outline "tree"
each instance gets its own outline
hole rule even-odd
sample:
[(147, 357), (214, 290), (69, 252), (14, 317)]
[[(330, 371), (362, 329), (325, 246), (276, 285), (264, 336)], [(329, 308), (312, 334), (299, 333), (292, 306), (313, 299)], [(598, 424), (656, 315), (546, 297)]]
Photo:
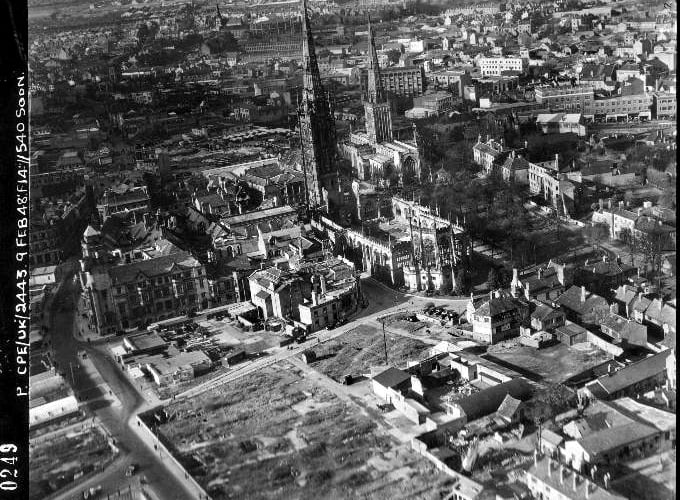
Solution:
[(586, 227), (584, 232), (586, 237), (590, 240), (594, 247), (595, 248), (599, 248), (602, 242), (608, 239), (610, 233), (609, 226), (604, 223), (598, 222)]
[(453, 292), (454, 295), (466, 295), (468, 292), (468, 285), (469, 277), (467, 272), (462, 267), (456, 271), (455, 277), (456, 283)]
[(498, 272), (495, 268), (491, 268), (488, 273), (487, 282), (488, 287), (493, 290), (500, 288), (502, 284), (500, 276)]

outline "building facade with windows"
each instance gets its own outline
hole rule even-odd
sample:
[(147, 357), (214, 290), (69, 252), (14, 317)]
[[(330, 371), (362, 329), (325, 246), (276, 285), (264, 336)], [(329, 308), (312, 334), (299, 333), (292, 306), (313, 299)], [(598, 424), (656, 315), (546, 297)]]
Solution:
[(499, 57), (493, 58), (483, 57), (478, 60), (477, 64), (480, 69), (483, 76), (501, 76), (504, 71), (513, 71), (522, 72), (524, 68), (524, 59), (517, 57)]
[(594, 88), (589, 85), (575, 85), (577, 86), (554, 87), (537, 87), (534, 92), (536, 102), (554, 111), (563, 111), (582, 112), (591, 104), (594, 99)]
[(110, 266), (96, 264), (90, 267), (86, 262), (82, 263), (81, 283), (85, 294), (91, 321), (100, 335), (106, 335), (195, 311), (209, 308), (209, 285), (204, 266), (189, 253), (183, 251), (168, 255), (127, 264)]

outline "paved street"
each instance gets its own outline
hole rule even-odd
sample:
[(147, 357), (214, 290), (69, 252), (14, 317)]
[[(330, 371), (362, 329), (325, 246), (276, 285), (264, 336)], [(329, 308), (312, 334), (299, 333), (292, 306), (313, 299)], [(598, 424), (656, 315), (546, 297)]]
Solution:
[[(131, 462), (139, 465), (139, 476), (146, 476), (148, 487), (154, 490), (158, 498), (165, 500), (185, 500), (197, 497), (192, 491), (188, 491), (183, 482), (169, 473), (165, 463), (139, 437), (131, 428), (130, 421), (143, 405), (144, 401), (132, 385), (116, 366), (113, 360), (88, 344), (77, 341), (73, 335), (75, 320), (75, 302), (78, 291), (71, 279), (67, 279), (56, 296), (50, 318), (50, 328), (53, 354), (59, 370), (67, 379), (72, 380), (76, 396), (83, 401), (91, 401), (88, 405), (116, 441), (121, 450), (123, 457), (93, 479), (56, 497), (60, 499), (69, 499), (88, 487), (101, 484), (105, 491), (114, 492), (127, 487), (128, 481), (139, 481), (139, 477), (125, 478), (124, 471)], [(101, 377), (94, 372), (83, 368), (83, 360), (78, 358), (78, 349), (85, 349)], [(111, 398), (105, 399), (101, 397), (109, 388), (118, 400), (119, 404), (112, 404)]]
[[(257, 371), (265, 367), (293, 357), (321, 342), (330, 341), (361, 325), (368, 324), (377, 328), (383, 327), (378, 318), (400, 311), (421, 309), (427, 302), (434, 302), (452, 307), (458, 311), (463, 310), (469, 299), (452, 299), (421, 297), (402, 293), (391, 289), (372, 278), (362, 279), (362, 289), (369, 302), (368, 308), (359, 311), (353, 320), (338, 328), (329, 331), (323, 330), (315, 333), (305, 342), (301, 344), (291, 344), (291, 348), (285, 349), (273, 348), (271, 354), (253, 361), (238, 365), (226, 373), (217, 376), (177, 395), (177, 398), (192, 397)], [(436, 344), (440, 341), (402, 332), (390, 331), (391, 334), (417, 339), (426, 343)]]

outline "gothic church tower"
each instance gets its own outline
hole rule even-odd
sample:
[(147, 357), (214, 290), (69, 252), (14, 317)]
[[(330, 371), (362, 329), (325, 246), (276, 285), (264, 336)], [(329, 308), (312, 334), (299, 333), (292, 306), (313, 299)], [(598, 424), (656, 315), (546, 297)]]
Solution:
[(392, 129), (391, 110), (381, 81), (379, 64), (369, 16), (368, 23), (368, 67), (367, 90), (364, 100), (365, 118), (367, 134), (373, 144), (385, 142), (389, 142), (393, 140)]
[(307, 7), (307, 0), (302, 0), (303, 70), (303, 80), (302, 101), (299, 111), (300, 126), (303, 148), (303, 167), (307, 179), (308, 201), (311, 207), (328, 206), (326, 193), (332, 189), (337, 189), (337, 172), (336, 135), (334, 119), (326, 92), (322, 85), (315, 50), (314, 38), (310, 26)]

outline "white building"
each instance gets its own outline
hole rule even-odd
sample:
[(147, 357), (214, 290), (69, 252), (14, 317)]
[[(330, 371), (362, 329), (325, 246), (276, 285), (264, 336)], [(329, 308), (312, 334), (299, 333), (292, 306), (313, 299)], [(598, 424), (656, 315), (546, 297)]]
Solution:
[(482, 57), (477, 62), (477, 64), (480, 69), (483, 76), (501, 76), (503, 71), (515, 71), (522, 72), (524, 67), (523, 59), (518, 57), (510, 58), (512, 57), (500, 57), (492, 58)]

